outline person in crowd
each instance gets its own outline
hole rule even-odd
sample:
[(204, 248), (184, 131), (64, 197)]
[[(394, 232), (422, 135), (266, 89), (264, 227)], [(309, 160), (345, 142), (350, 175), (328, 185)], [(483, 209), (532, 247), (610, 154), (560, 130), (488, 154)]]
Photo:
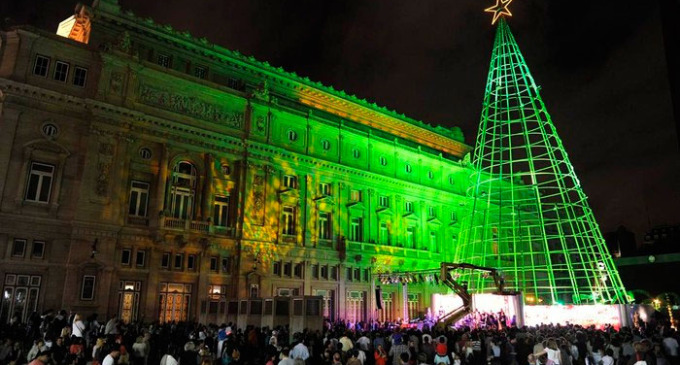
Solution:
[(537, 358), (543, 355), (547, 355), (546, 365), (561, 365), (561, 352), (559, 348), (555, 339), (551, 338), (547, 340), (547, 346), (545, 346), (543, 350), (533, 354)]
[(34, 341), (34, 343), (32, 347), (27, 354), (26, 359), (29, 363), (30, 362), (38, 356), (38, 354), (47, 350), (47, 348), (44, 343), (45, 342), (41, 339)]
[(101, 337), (97, 338), (96, 343), (92, 350), (92, 365), (101, 365), (101, 361), (106, 354), (104, 352), (104, 346), (106, 342), (106, 340), (104, 337)]
[(672, 330), (665, 330), (664, 333), (664, 337), (662, 341), (663, 349), (671, 365), (680, 365), (679, 348), (679, 344), (677, 340), (674, 336), (676, 335), (676, 331)]
[(394, 343), (389, 350), (388, 354), (392, 359), (392, 365), (403, 365), (401, 362), (401, 354), (406, 353), (408, 357), (409, 350), (407, 345), (402, 343), (402, 336), (397, 336), (393, 339)]
[(120, 350), (117, 346), (112, 346), (111, 349), (107, 355), (106, 355), (101, 363), (101, 365), (115, 365), (116, 363), (116, 358), (117, 360), (120, 356)]
[(114, 335), (118, 334), (118, 319), (117, 314), (113, 314), (107, 322), (105, 326), (104, 333), (104, 335)]
[(375, 365), (386, 365), (388, 360), (388, 355), (384, 348), (382, 344), (378, 344), (374, 353), (374, 357)]
[(79, 314), (75, 314), (72, 324), (71, 329), (71, 334), (76, 337), (80, 338), (84, 338), (84, 336), (86, 332), (86, 326), (84, 322), (82, 320), (80, 315)]
[[(643, 327), (624, 327), (620, 329), (606, 326), (600, 328), (575, 325), (543, 325), (535, 327), (518, 327), (506, 320), (505, 326), (496, 313), (477, 313), (471, 325), (461, 324), (444, 329), (422, 325), (352, 321), (350, 328), (347, 321), (326, 322), (322, 328), (298, 330), (294, 335), (288, 326), (267, 327), (204, 324), (193, 322), (146, 323), (138, 322), (126, 323), (113, 316), (117, 335), (105, 335), (106, 330), (90, 329), (91, 320), (82, 321), (82, 313), (73, 313), (71, 324), (63, 312), (46, 311), (44, 315), (33, 314), (23, 323), (20, 315), (12, 315), (7, 322), (0, 323), (0, 365), (19, 360), (17, 364), (26, 364), (36, 359), (43, 351), (50, 350), (51, 354), (46, 361), (50, 365), (77, 364), (102, 364), (114, 348), (118, 350), (113, 360), (118, 365), (129, 363), (137, 365), (164, 364), (197, 365), (203, 363), (227, 364), (274, 365), (287, 358), (295, 364), (414, 365), (443, 363), (453, 365), (483, 365), (488, 360), (497, 365), (522, 365), (520, 359), (534, 365), (672, 365), (677, 332), (671, 330), (668, 322), (658, 320)], [(68, 334), (74, 329), (75, 336), (55, 337), (49, 336), (63, 319)], [(180, 349), (190, 342), (195, 348), (179, 352), (173, 350)], [(222, 343), (223, 351), (217, 351), (222, 336), (226, 336)], [(85, 331), (78, 323), (85, 323)]]
[(138, 336), (135, 342), (132, 346), (133, 362), (136, 365), (147, 365), (147, 362), (150, 350), (149, 345), (144, 336)]
[(286, 347), (282, 349), (280, 357), (279, 365), (295, 365), (295, 364), (294, 360), (290, 358), (290, 350)]
[(29, 365), (44, 365), (48, 364), (51, 354), (51, 350), (47, 349), (48, 350), (40, 351), (33, 360), (29, 362)]

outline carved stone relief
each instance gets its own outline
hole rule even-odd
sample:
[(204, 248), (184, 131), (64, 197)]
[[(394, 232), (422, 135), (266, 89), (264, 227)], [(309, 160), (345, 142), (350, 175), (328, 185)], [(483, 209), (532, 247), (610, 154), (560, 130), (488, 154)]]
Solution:
[(107, 197), (108, 195), (110, 178), (114, 152), (114, 144), (107, 142), (101, 142), (98, 149), (97, 175), (94, 187), (96, 195), (100, 197)]
[(174, 112), (179, 113), (200, 119), (225, 125), (232, 128), (238, 129), (242, 129), (244, 121), (244, 113), (238, 111), (228, 110), (219, 105), (206, 102), (194, 96), (189, 96), (179, 95), (169, 91), (145, 84), (141, 84), (139, 90), (139, 101), (145, 104), (160, 107)]

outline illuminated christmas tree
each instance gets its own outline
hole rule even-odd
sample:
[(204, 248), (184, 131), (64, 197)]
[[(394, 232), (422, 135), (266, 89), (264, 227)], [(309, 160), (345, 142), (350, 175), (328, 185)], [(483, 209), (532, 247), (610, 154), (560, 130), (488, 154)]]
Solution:
[[(500, 269), (504, 276), (506, 289), (522, 291), (528, 304), (589, 303), (626, 303), (625, 290), (568, 156), (516, 42), (506, 22), (500, 15), (511, 15), (506, 6), (511, 2), (498, 0), (496, 6), (486, 10), (494, 13), (494, 24), (499, 17), (474, 155), (471, 163), (475, 172), (471, 175), (468, 194), (471, 198), (468, 217), (463, 223), (459, 245), (455, 254), (456, 261)], [(468, 273), (458, 279), (469, 283), (472, 292), (490, 291), (496, 288), (492, 280), (479, 274)]]

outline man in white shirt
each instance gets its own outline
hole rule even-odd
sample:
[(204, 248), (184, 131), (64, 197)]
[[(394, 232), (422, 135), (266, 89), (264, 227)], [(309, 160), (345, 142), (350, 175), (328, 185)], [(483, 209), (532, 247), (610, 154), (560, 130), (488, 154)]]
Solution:
[(289, 357), (294, 360), (301, 359), (299, 360), (306, 361), (309, 357), (309, 352), (307, 347), (302, 340), (296, 345), (294, 346), (292, 350), (290, 350)]
[(104, 334), (106, 335), (115, 334), (113, 335), (118, 334), (117, 323), (118, 325), (117, 315), (113, 315), (106, 324)]
[(118, 347), (114, 347), (111, 351), (104, 359), (102, 362), (102, 365), (115, 365), (116, 361), (120, 354), (120, 351)]
[(354, 346), (352, 341), (349, 337), (350, 332), (347, 332), (344, 336), (340, 338), (339, 342), (342, 343), (342, 351), (346, 353), (352, 350)]
[(363, 333), (361, 337), (356, 341), (356, 343), (362, 351), (367, 351), (369, 350), (369, 346), (371, 342), (372, 341), (368, 338), (366, 333)]

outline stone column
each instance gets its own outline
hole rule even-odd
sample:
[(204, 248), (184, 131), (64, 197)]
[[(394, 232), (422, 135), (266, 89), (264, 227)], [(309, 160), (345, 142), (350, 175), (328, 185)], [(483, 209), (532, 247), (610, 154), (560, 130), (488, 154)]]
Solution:
[[(0, 200), (4, 195), (4, 191), (7, 181), (6, 177), (9, 171), (12, 143), (19, 120), (21, 112), (10, 108), (2, 108), (2, 103), (3, 99), (0, 93), (0, 112), (3, 117), (3, 125), (4, 133), (0, 134)], [(26, 163), (24, 163), (22, 167), (22, 176), (25, 176)]]
[(402, 285), (402, 317), (404, 321), (408, 321), (409, 317), (408, 310), (408, 285), (405, 281)]
[(213, 191), (213, 172), (214, 158), (212, 154), (206, 152), (205, 157), (205, 177), (203, 189), (202, 204), (202, 210), (200, 213), (204, 221), (211, 217), (210, 203)]
[(155, 208), (154, 216), (157, 218), (156, 224), (161, 225), (160, 218), (165, 214), (161, 212), (163, 212), (166, 207), (167, 203), (166, 198), (166, 188), (168, 171), (169, 155), (168, 147), (164, 144), (161, 148), (161, 157), (159, 162), (159, 166), (156, 187), (157, 185)]

